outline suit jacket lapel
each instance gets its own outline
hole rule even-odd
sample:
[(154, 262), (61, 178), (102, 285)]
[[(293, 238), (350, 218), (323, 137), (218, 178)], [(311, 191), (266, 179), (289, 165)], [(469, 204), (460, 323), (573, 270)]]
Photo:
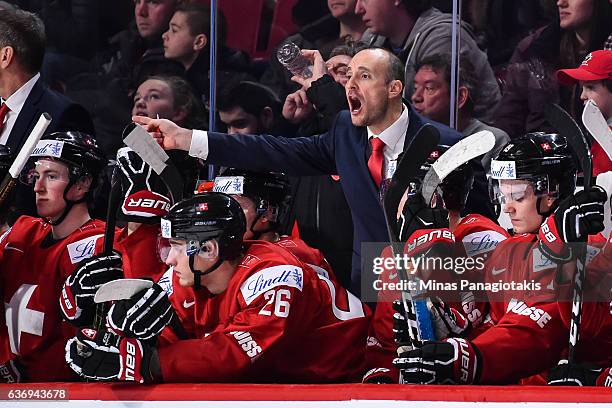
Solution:
[(43, 94), (44, 88), (40, 79), (35, 84), (27, 98), (23, 107), (19, 114), (8, 138), (7, 144), (14, 151), (18, 151), (25, 140), (29, 131), (34, 125), (37, 118), (37, 113), (39, 113), (38, 104)]

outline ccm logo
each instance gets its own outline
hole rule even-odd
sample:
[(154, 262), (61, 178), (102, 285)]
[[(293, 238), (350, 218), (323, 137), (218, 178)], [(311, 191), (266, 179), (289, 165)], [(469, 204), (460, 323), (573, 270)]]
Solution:
[(241, 347), (251, 359), (254, 359), (258, 354), (262, 352), (261, 348), (253, 339), (249, 332), (235, 331), (230, 333), (237, 341)]
[(130, 198), (128, 204), (127, 202), (127, 207), (153, 208), (158, 209), (165, 210), (169, 210), (170, 206), (168, 201), (164, 200), (142, 199), (136, 199)]

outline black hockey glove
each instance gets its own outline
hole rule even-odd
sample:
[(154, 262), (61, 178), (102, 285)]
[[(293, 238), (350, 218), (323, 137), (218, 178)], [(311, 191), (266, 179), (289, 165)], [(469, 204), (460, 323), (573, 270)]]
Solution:
[(430, 309), (432, 321), (437, 339), (444, 339), (448, 337), (461, 337), (465, 338), (469, 333), (471, 329), (471, 322), (458, 310), (451, 307), (438, 298), (432, 298), (431, 301), (431, 309)]
[(27, 381), (27, 375), (26, 375), (23, 367), (19, 361), (17, 357), (4, 363), (0, 365), (0, 383), (18, 383)]
[(393, 363), (400, 371), (403, 383), (416, 384), (477, 384), (479, 379), (481, 362), (481, 358), (475, 346), (467, 340), (459, 338), (450, 338), (443, 341), (435, 342), (427, 342), (420, 348), (399, 353), (399, 357), (394, 359)]
[(65, 349), (65, 359), (71, 369), (80, 376), (89, 379), (100, 381), (118, 380), (145, 383), (153, 382), (158, 379), (159, 367), (154, 348), (136, 339), (123, 338), (113, 333), (105, 331), (97, 331), (93, 329), (81, 329), (76, 336), (68, 340)]
[(120, 148), (117, 154), (117, 165), (120, 171), (122, 189), (124, 197), (118, 217), (123, 220), (150, 224), (159, 222), (160, 217), (166, 215), (170, 207), (171, 203), (170, 199), (167, 194), (165, 186), (157, 174), (153, 171), (151, 167), (141, 159), (139, 155), (129, 148)]
[(65, 281), (59, 300), (60, 304), (60, 308), (65, 319), (72, 324), (79, 327), (91, 325), (95, 313), (94, 296), (98, 289), (105, 283), (118, 279), (123, 278), (122, 259), (121, 255), (117, 251), (109, 255), (97, 255), (80, 262), (74, 272)]
[(601, 386), (612, 387), (612, 382), (610, 368), (604, 369), (588, 363), (569, 364), (567, 360), (561, 360), (558, 364), (550, 370), (548, 378), (548, 385), (561, 386)]
[(539, 232), (539, 248), (544, 255), (556, 263), (566, 263), (573, 259), (575, 251), (571, 245), (575, 243), (585, 243), (589, 235), (597, 234), (604, 229), (604, 204), (608, 198), (606, 193), (600, 186), (593, 186), (588, 189), (578, 192), (563, 200), (553, 214), (549, 216), (541, 226)]
[(401, 242), (405, 242), (417, 231), (423, 229), (430, 230), (428, 229), (448, 228), (449, 224), (448, 217), (448, 212), (442, 208), (430, 208), (425, 201), (420, 193), (410, 194), (405, 203), (398, 223), (399, 237)]
[[(394, 310), (393, 321), (393, 329), (394, 339), (398, 347), (413, 347), (413, 336), (417, 336), (417, 330), (418, 324), (415, 312), (411, 309), (408, 310), (409, 323), (406, 319), (406, 313), (404, 309), (403, 302), (400, 300), (395, 300), (392, 305)], [(413, 334), (411, 337), (411, 330)]]
[(171, 321), (174, 315), (174, 311), (168, 299), (167, 293), (156, 283), (150, 288), (139, 292), (129, 299), (117, 301), (113, 304), (108, 313), (106, 322), (108, 329), (117, 334), (122, 336), (144, 340), (148, 340), (157, 336)]

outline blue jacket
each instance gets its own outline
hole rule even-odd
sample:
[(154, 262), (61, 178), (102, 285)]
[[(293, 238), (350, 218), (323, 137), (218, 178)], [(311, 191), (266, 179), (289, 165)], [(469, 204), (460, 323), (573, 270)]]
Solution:
[[(264, 135), (228, 135), (224, 133), (208, 132), (209, 153), (207, 162), (212, 164), (263, 171), (281, 171), (291, 175), (303, 176), (325, 174), (336, 174), (340, 176), (340, 181), (352, 214), (354, 229), (352, 270), (351, 275), (351, 292), (361, 294), (361, 244), (365, 242), (388, 242), (388, 234), (378, 190), (367, 168), (367, 131), (365, 127), (357, 127), (352, 124), (349, 112), (345, 110), (339, 113), (332, 127), (327, 133), (309, 137), (289, 138)], [(409, 113), (409, 124), (404, 145), (404, 151), (421, 127), (426, 123), (432, 123), (440, 132), (440, 143), (452, 145), (461, 139), (462, 135), (450, 128), (421, 116), (408, 105)], [(486, 191), (479, 191), (479, 202), (486, 198)]]

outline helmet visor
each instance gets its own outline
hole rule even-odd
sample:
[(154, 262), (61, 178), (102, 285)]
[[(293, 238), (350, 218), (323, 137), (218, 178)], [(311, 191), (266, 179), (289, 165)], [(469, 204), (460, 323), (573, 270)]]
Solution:
[(21, 173), (19, 179), (22, 183), (33, 186), (39, 179), (46, 183), (59, 183), (68, 184), (70, 180), (69, 171), (66, 165), (56, 160), (49, 158), (39, 158), (30, 161), (26, 167)]

